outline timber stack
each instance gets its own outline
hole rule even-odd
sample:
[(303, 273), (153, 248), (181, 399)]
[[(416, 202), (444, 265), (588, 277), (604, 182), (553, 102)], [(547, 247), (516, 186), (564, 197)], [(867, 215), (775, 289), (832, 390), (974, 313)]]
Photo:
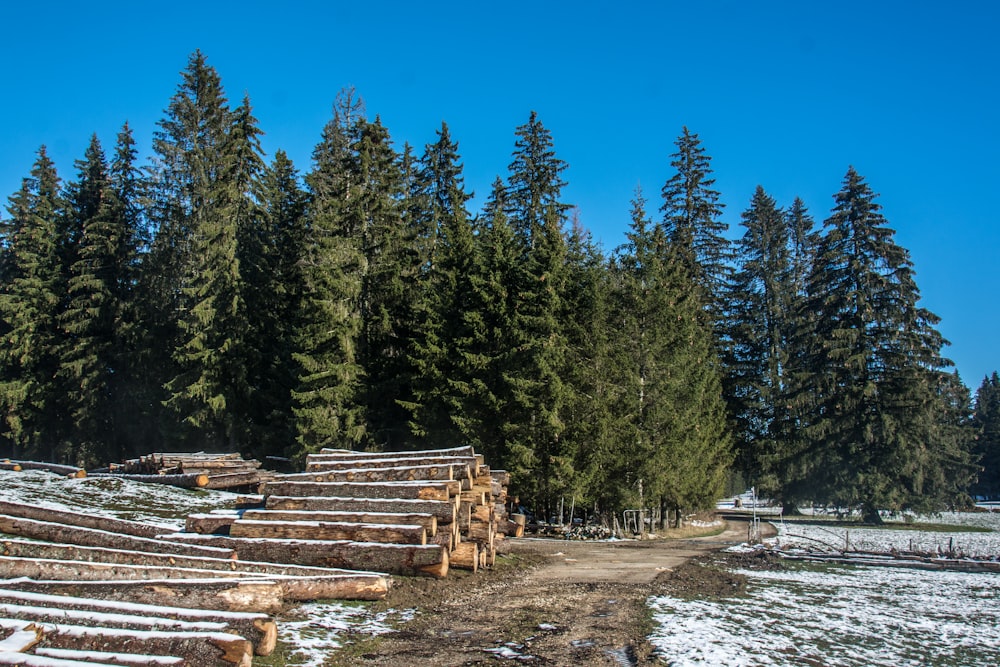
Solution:
[(261, 469), (261, 462), (255, 459), (244, 459), (240, 453), (226, 453), (216, 454), (201, 452), (188, 453), (153, 453), (116, 464), (111, 464), (106, 471), (96, 474), (119, 477), (141, 482), (169, 484), (182, 487), (235, 491), (259, 492), (261, 485), (272, 478), (275, 473)]
[(327, 449), (307, 456), (306, 472), (276, 476), (264, 485), (264, 494), (242, 510), (188, 516), (185, 532), (171, 537), (181, 542), (233, 549), (242, 558), (351, 569), (371, 568), (394, 575), (445, 577), (450, 567), (472, 570), (493, 565), (499, 539), (523, 534), (524, 523), (506, 515), (506, 498), (509, 475), (503, 471), (492, 471), (471, 446), (423, 451), (375, 453)]

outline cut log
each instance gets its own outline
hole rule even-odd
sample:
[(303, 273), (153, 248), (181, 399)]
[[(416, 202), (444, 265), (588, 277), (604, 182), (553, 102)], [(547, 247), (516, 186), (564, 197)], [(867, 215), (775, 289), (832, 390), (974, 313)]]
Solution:
[(380, 482), (437, 480), (450, 481), (456, 478), (455, 473), (457, 469), (459, 475), (466, 475), (467, 470), (464, 466), (448, 464), (444, 465), (432, 465), (362, 468), (335, 469), (275, 476), (274, 482)]
[(452, 524), (456, 519), (456, 504), (454, 500), (446, 501), (421, 500), (417, 499), (333, 497), (294, 497), (274, 495), (266, 498), (266, 510), (305, 511), (332, 511), (361, 512), (412, 513), (431, 514), (439, 524)]
[[(108, 627), (138, 627), (149, 624), (150, 629), (223, 630), (228, 628), (253, 642), (257, 655), (269, 655), (275, 647), (278, 627), (269, 615), (258, 613), (244, 613), (115, 602), (91, 598), (82, 598), (0, 589), (0, 615), (6, 614), (35, 621), (52, 623), (67, 622), (82, 625), (102, 625)], [(64, 614), (60, 616), (45, 617), (37, 615), (39, 608), (50, 614)], [(173, 622), (191, 624), (186, 626), (170, 627)], [(118, 616), (123, 618), (113, 621), (108, 620)], [(204, 626), (192, 627), (200, 622)], [(23, 611), (10, 611), (17, 608)]]
[[(70, 649), (59, 649), (40, 647), (35, 649), (34, 654), (40, 657), (57, 659), (65, 662), (54, 664), (50, 663), (51, 667), (71, 667), (75, 666), (84, 667), (100, 667), (104, 665), (111, 665), (115, 667), (186, 667), (185, 662), (182, 658), (171, 656), (157, 656), (145, 654), (134, 654), (108, 653), (96, 651), (82, 651)], [(30, 664), (24, 667), (32, 667)]]
[(21, 579), (2, 581), (3, 588), (50, 594), (103, 599), (134, 603), (226, 611), (251, 612), (274, 614), (282, 611), (284, 602), (282, 586), (274, 581), (263, 579), (236, 579), (215, 578), (203, 579), (128, 581), (62, 581)]
[(313, 454), (306, 457), (306, 471), (310, 472), (317, 471), (342, 470), (353, 468), (371, 468), (408, 467), (430, 465), (444, 465), (453, 464), (470, 466), (472, 471), (478, 469), (478, 459), (474, 456), (437, 456), (415, 457), (367, 458), (348, 458)]
[(271, 476), (264, 474), (257, 470), (241, 472), (233, 472), (222, 474), (210, 473), (203, 473), (208, 475), (208, 480), (204, 488), (219, 490), (258, 485), (262, 483)]
[(475, 542), (462, 542), (453, 548), (450, 554), (450, 565), (456, 568), (474, 571), (475, 573), (478, 569), (480, 564), (479, 547)]
[(426, 545), (426, 530), (421, 525), (408, 525), (304, 521), (277, 522), (273, 521), (259, 521), (240, 519), (230, 526), (230, 536), (244, 538), (277, 538), (307, 540), (322, 540), (388, 543)]
[(10, 471), (14, 472), (18, 472), (22, 470), (21, 465), (7, 461), (0, 461), (0, 470)]
[[(253, 651), (250, 641), (236, 635), (220, 632), (181, 632), (117, 629), (110, 631), (105, 629), (59, 623), (61, 624), (42, 626), (42, 644), (47, 647), (80, 650), (94, 650), (108, 652), (156, 654), (183, 657), (189, 664), (201, 667), (251, 667)], [(0, 628), (12, 622), (0, 618)]]
[(224, 513), (212, 513), (192, 514), (187, 516), (185, 520), (185, 531), (201, 534), (220, 534), (225, 535), (229, 534), (229, 528), (236, 520), (240, 519), (240, 512)]
[(387, 575), (373, 572), (250, 561), (155, 554), (12, 540), (0, 542), (0, 554), (30, 559), (69, 560), (148, 567), (173, 567), (194, 570), (217, 570), (242, 578), (258, 577), (263, 578), (273, 577), (279, 583), (284, 599), (300, 601), (320, 599), (375, 600), (385, 597), (389, 584)]
[(154, 538), (161, 534), (177, 530), (172, 528), (72, 511), (49, 508), (36, 505), (0, 500), (0, 514), (15, 517), (31, 519), (38, 521), (103, 530), (122, 534), (148, 538)]
[[(315, 521), (381, 524), (400, 524), (419, 525), (424, 527), (429, 537), (435, 536), (437, 530), (437, 518), (431, 513), (403, 513), (344, 511), (339, 512), (331, 511), (293, 511), (271, 510), (250, 510), (243, 513), (241, 518), (245, 520), (264, 521)], [(187, 532), (206, 532), (208, 531), (189, 531)]]
[(236, 551), (240, 558), (248, 560), (351, 569), (369, 570), (405, 576), (424, 576), (446, 577), (448, 566), (447, 551), (438, 545), (409, 545), (340, 541), (301, 540), (256, 538), (239, 538), (179, 533), (169, 536), (169, 539), (188, 543), (230, 548)]
[(460, 492), (460, 482), (391, 482), (371, 483), (349, 482), (268, 482), (265, 486), (265, 495), (292, 496), (321, 496), (412, 499), (446, 501)]
[(170, 462), (179, 467), (186, 472), (206, 472), (210, 470), (218, 470), (222, 472), (231, 471), (237, 471), (243, 469), (259, 469), (261, 466), (261, 462), (255, 459), (235, 459), (219, 458), (209, 459), (187, 458), (183, 458)]
[(395, 452), (370, 452), (325, 448), (320, 450), (319, 455), (324, 455), (359, 458), (390, 458), (394, 457), (401, 458), (417, 458), (431, 456), (476, 456), (473, 446), (462, 446), (454, 448), (427, 450)]
[(12, 463), (20, 466), (22, 470), (41, 470), (64, 476), (78, 478), (82, 478), (87, 476), (86, 470), (76, 466), (71, 466), (44, 462), (11, 460)]
[(111, 473), (96, 473), (91, 476), (98, 477), (105, 477), (118, 478), (136, 482), (162, 484), (175, 486), (183, 488), (202, 488), (207, 486), (209, 482), (209, 476), (203, 473), (159, 475), (155, 474), (137, 474), (117, 473), (113, 472)]
[(235, 555), (230, 551), (166, 541), (161, 539), (153, 539), (120, 534), (107, 531), (53, 523), (0, 515), (0, 532), (25, 537), (59, 543), (101, 547), (125, 550), (158, 552), (185, 555), (230, 558)]

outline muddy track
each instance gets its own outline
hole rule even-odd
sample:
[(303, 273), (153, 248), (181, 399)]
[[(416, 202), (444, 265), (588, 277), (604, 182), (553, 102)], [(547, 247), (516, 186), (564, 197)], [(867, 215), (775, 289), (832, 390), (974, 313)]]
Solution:
[(732, 520), (723, 534), (705, 538), (635, 542), (580, 542), (526, 539), (506, 541), (507, 556), (499, 560), (497, 570), (475, 574), (455, 573), (440, 581), (409, 579), (397, 581), (384, 606), (390, 609), (417, 608), (416, 617), (397, 632), (367, 643), (361, 642), (341, 658), (342, 664), (453, 667), (525, 662), (542, 665), (574, 666), (609, 665), (617, 667), (657, 664), (646, 638), (651, 626), (645, 602), (650, 595), (669, 592), (673, 588), (713, 588), (737, 586), (723, 573), (690, 564), (692, 560), (746, 540), (747, 523)]

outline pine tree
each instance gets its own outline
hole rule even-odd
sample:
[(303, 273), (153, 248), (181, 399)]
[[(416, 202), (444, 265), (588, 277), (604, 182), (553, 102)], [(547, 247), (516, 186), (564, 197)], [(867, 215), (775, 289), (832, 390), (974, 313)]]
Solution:
[(0, 403), (15, 455), (67, 461), (70, 453), (59, 445), (67, 430), (61, 403), (61, 387), (55, 380), (62, 340), (57, 321), (66, 293), (59, 245), (61, 222), (65, 206), (59, 191), (59, 178), (46, 150), (42, 147), (29, 177), (23, 180), (21, 189), (11, 197), (8, 209), (11, 218), (6, 227), (5, 249), (7, 254), (5, 282), (0, 293), (0, 318), (4, 323), (4, 335), (0, 351)]
[(796, 361), (792, 403), (800, 437), (778, 456), (776, 467), (786, 472), (778, 496), (793, 502), (810, 499), (843, 507), (860, 508), (867, 520), (879, 521), (879, 510), (902, 510), (946, 502), (930, 491), (942, 492), (946, 485), (924, 485), (925, 480), (948, 463), (947, 457), (962, 454), (953, 448), (944, 449), (931, 435), (945, 418), (941, 396), (942, 374), (949, 363), (940, 355), (944, 341), (935, 328), (939, 318), (917, 306), (919, 297), (908, 252), (897, 245), (871, 189), (852, 167), (848, 172), (830, 218), (825, 221), (826, 234), (819, 241), (800, 320), (810, 325), (797, 333), (804, 356)]
[(971, 489), (974, 494), (990, 498), (1000, 497), (1000, 376), (996, 371), (984, 378), (976, 393), (973, 423), (975, 439), (973, 453), (978, 459), (978, 464), (982, 469)]

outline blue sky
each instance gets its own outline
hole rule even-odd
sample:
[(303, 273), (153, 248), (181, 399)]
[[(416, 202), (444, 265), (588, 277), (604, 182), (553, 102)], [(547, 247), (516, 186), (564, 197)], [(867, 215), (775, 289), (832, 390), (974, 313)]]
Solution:
[(987, 1), (695, 2), (371, 2), (175, 2), (7, 3), (0, 13), (5, 29), (0, 45), (0, 198), (5, 202), (28, 173), (39, 146), (45, 143), (63, 178), (75, 178), (73, 166), (95, 131), (108, 149), (125, 120), (133, 126), (143, 157), (191, 52), (200, 48), (219, 73), (232, 103), (249, 94), (270, 155), (280, 147), (305, 172), (338, 89), (353, 85), (388, 128), (397, 146), (429, 144), (444, 120), (461, 147), (467, 185), (483, 199), (496, 175), (505, 175), (518, 125), (534, 110), (552, 133), (557, 154), (569, 164), (565, 200), (578, 206), (580, 220), (610, 249), (622, 242), (634, 189), (640, 185), (655, 211), (676, 139), (685, 125), (699, 135), (712, 162), (733, 237), (740, 235), (739, 217), (759, 183), (783, 206), (799, 195), (819, 222), (826, 218), (849, 165), (853, 165), (877, 192), (898, 243), (911, 250), (925, 306), (942, 317), (941, 331), (953, 343), (947, 350), (968, 385), (976, 389), (984, 375), (1000, 368), (998, 349), (1000, 272), (994, 264), (1000, 237), (995, 197), (1000, 181), (1000, 136), (997, 125), (1000, 77), (999, 5)]

